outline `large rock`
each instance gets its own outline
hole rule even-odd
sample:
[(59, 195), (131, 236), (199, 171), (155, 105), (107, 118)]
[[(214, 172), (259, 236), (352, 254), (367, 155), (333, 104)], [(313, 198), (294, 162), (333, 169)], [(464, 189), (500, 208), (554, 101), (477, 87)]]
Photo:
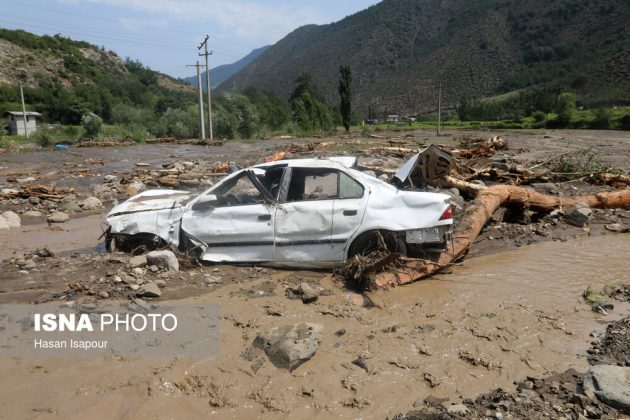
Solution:
[(630, 367), (624, 367), (612, 365), (597, 365), (592, 367), (587, 374), (584, 381), (584, 389), (586, 394), (592, 397), (594, 395), (601, 401), (611, 406), (623, 411), (627, 414), (630, 414)]
[(83, 210), (94, 210), (101, 209), (103, 206), (101, 200), (93, 196), (91, 196), (82, 201), (79, 205)]
[(253, 343), (253, 347), (263, 350), (273, 364), (277, 367), (287, 369), (291, 371), (310, 359), (315, 353), (322, 337), (323, 329), (323, 325), (302, 322), (297, 324), (277, 327), (265, 332), (258, 333)]
[(176, 256), (172, 251), (166, 250), (159, 251), (152, 251), (147, 254), (147, 265), (155, 265), (159, 267), (163, 267), (175, 272), (179, 271), (179, 263)]
[(11, 228), (10, 227), (5, 219), (1, 216), (0, 217), (0, 230), (7, 229)]
[(5, 211), (1, 215), (5, 222), (8, 227), (11, 228), (20, 227), (21, 225), (21, 221), (20, 216), (12, 211)]
[(61, 212), (54, 212), (48, 216), (48, 222), (51, 223), (61, 223), (65, 222), (69, 220), (69, 216), (65, 213)]

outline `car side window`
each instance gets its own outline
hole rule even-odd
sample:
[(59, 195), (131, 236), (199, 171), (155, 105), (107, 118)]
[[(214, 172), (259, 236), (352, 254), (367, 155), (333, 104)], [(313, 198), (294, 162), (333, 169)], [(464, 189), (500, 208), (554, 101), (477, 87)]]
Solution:
[(320, 168), (292, 168), (292, 172), (287, 195), (286, 202), (326, 200), (337, 199), (362, 198), (364, 189), (362, 185), (346, 174), (336, 169)]
[(244, 205), (261, 204), (265, 204), (265, 199), (263, 195), (253, 183), (245, 172), (239, 176), (216, 189), (211, 193), (217, 196), (217, 207), (223, 207)]
[(327, 168), (294, 168), (293, 167), (286, 202), (305, 201), (324, 200), (335, 199), (337, 196), (338, 172)]
[(339, 199), (355, 199), (363, 197), (364, 187), (357, 181), (345, 173), (340, 171), (339, 176)]

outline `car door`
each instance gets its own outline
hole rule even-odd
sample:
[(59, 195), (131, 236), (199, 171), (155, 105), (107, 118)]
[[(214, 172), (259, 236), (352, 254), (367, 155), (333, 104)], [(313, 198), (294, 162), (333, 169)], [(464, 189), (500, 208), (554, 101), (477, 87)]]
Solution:
[(338, 260), (331, 239), (333, 203), (337, 195), (337, 181), (338, 171), (327, 168), (294, 168), (286, 168), (279, 197), (280, 202), (276, 208), (275, 227), (275, 261), (281, 263), (307, 263), (320, 264)]
[(201, 259), (217, 262), (268, 262), (273, 260), (274, 252), (274, 226), (275, 204), (269, 193), (260, 183), (252, 171), (243, 171), (242, 173), (213, 189), (207, 193), (216, 196), (216, 200), (205, 205), (192, 205), (182, 219), (182, 228), (186, 233), (205, 245), (205, 250)]
[(365, 187), (358, 181), (346, 172), (340, 171), (338, 179), (338, 194), (333, 204), (331, 239), (334, 255), (342, 262), (345, 258), (346, 249), (349, 240), (357, 230), (362, 222), (369, 197), (369, 193)]

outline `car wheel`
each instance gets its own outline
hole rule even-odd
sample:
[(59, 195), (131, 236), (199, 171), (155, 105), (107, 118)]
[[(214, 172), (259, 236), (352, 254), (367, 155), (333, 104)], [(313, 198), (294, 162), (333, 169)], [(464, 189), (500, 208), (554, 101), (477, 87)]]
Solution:
[(357, 255), (366, 255), (379, 250), (386, 251), (392, 253), (397, 253), (407, 257), (407, 247), (404, 241), (396, 232), (382, 231), (372, 231), (366, 232), (360, 235), (355, 239), (350, 248), (348, 254), (348, 258), (351, 258)]

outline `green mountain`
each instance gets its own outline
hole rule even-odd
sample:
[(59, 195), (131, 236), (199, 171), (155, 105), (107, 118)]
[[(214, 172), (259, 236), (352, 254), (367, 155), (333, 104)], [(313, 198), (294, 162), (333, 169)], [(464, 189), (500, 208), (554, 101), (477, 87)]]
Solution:
[(78, 124), (85, 113), (94, 112), (106, 121), (126, 124), (135, 122), (144, 124), (158, 118), (169, 109), (193, 107), (196, 99), (193, 87), (182, 81), (144, 67), (141, 63), (128, 59), (123, 60), (114, 53), (82, 41), (76, 41), (60, 36), (39, 36), (20, 30), (0, 29), (0, 113), (10, 110), (19, 109), (19, 84), (23, 83), (26, 101), (30, 109), (41, 112), (45, 121)]
[[(211, 69), (211, 83), (213, 88), (218, 86), (233, 75), (240, 71), (257, 58), (271, 46), (267, 45), (253, 50), (244, 57), (234, 63), (217, 66)], [(188, 83), (196, 87), (198, 82), (197, 75), (183, 79)], [(205, 85), (205, 70), (202, 74), (202, 84), (204, 91), (206, 90)]]
[(591, 105), (630, 104), (630, 1), (626, 0), (386, 0), (335, 23), (324, 25), (310, 25), (299, 28), (274, 45), (241, 71), (223, 83), (219, 90), (240, 91), (249, 86), (265, 89), (287, 99), (293, 88), (292, 81), (303, 72), (309, 72), (328, 101), (335, 104), (339, 101), (337, 91), (340, 64), (350, 65), (353, 73), (354, 104), (365, 114), (370, 106), (380, 113), (414, 113), (436, 109), (438, 87), (441, 81), (443, 104), (453, 106), (463, 97), (489, 97), (532, 86), (571, 90), (577, 93), (579, 102)]

